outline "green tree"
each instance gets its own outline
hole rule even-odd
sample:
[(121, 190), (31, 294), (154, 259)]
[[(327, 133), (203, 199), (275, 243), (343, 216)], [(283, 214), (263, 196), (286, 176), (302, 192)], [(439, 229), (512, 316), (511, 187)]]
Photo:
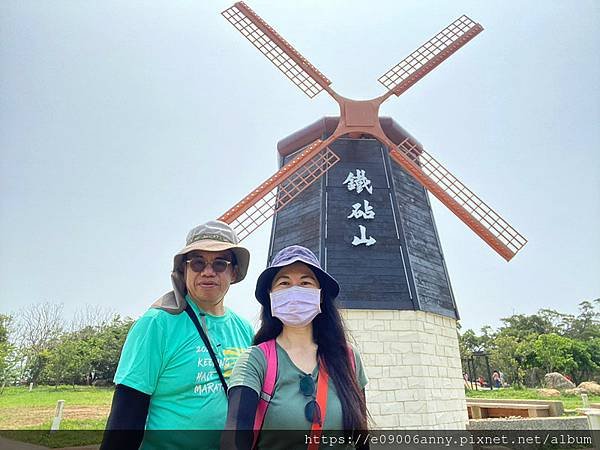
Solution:
[(483, 350), (481, 339), (472, 329), (467, 329), (461, 336), (459, 333), (459, 347), (461, 358), (470, 358), (473, 352)]
[(0, 393), (2, 393), (5, 385), (13, 375), (13, 369), (15, 366), (15, 349), (9, 339), (10, 331), (10, 327), (12, 323), (12, 316), (3, 314), (0, 314)]
[[(459, 335), (459, 343), (462, 358), (466, 358), (478, 351), (484, 351), (489, 355), (492, 368), (503, 371), (509, 384), (535, 386), (539, 385), (545, 374), (550, 371), (557, 371), (572, 375), (575, 382), (595, 379), (600, 380), (600, 300), (584, 301), (579, 304), (579, 311), (578, 315), (566, 314), (550, 309), (540, 309), (535, 315), (516, 314), (502, 319), (502, 326), (496, 331), (488, 326), (482, 328), (479, 334), (469, 330)], [(477, 374), (482, 374), (486, 370), (475, 358)]]
[(571, 338), (578, 339), (583, 341), (594, 338), (600, 338), (600, 313), (595, 310), (600, 306), (600, 299), (596, 299), (592, 301), (584, 301), (579, 304), (579, 314), (572, 320), (568, 329), (565, 334)]
[(516, 337), (518, 339), (522, 339), (527, 338), (532, 335), (536, 336), (542, 334), (551, 333), (555, 331), (555, 327), (549, 319), (541, 315), (527, 315), (517, 314), (506, 318), (502, 318), (503, 326), (499, 328), (499, 333)]
[(542, 368), (547, 372), (557, 372), (570, 374), (579, 367), (574, 357), (575, 347), (579, 347), (579, 349), (584, 351), (584, 348), (580, 346), (575, 341), (570, 338), (558, 335), (554, 333), (540, 335), (533, 344), (533, 349), (535, 353), (535, 358)]
[(45, 351), (47, 359), (42, 375), (42, 379), (52, 382), (57, 388), (59, 384), (67, 383), (72, 384), (74, 389), (75, 384), (80, 384), (84, 379), (90, 364), (91, 356), (91, 350), (88, 342), (82, 341), (72, 334), (63, 336), (57, 344), (52, 348)]
[(529, 335), (521, 339), (508, 333), (501, 333), (495, 337), (493, 347), (490, 351), (490, 358), (493, 366), (504, 373), (506, 381), (510, 384), (516, 387), (523, 387), (529, 379), (531, 383), (532, 374), (531, 370), (535, 365), (535, 358), (532, 347), (533, 337)]
[(121, 350), (128, 332), (133, 322), (130, 318), (122, 319), (118, 316), (114, 316), (110, 324), (102, 323), (96, 326), (88, 325), (81, 329), (64, 334), (50, 349), (43, 353), (45, 366), (42, 377), (44, 381), (57, 385), (62, 383), (79, 384), (85, 383), (89, 384), (98, 379), (109, 381), (113, 379), (119, 361)]
[(98, 350), (95, 354), (91, 362), (94, 376), (91, 378), (111, 381), (114, 377), (126, 337), (134, 321), (129, 318), (122, 319), (117, 314), (110, 324), (104, 327), (95, 337), (94, 344)]
[(548, 321), (552, 326), (545, 332), (550, 333), (554, 332), (560, 335), (566, 335), (571, 327), (575, 316), (571, 314), (564, 314), (554, 310), (550, 309), (540, 309), (538, 312), (538, 316), (542, 317), (542, 320)]
[(573, 372), (573, 379), (576, 384), (578, 384), (583, 381), (589, 381), (598, 378), (600, 366), (600, 338), (593, 338), (586, 341), (573, 340), (573, 358), (576, 364), (576, 368)]
[(54, 343), (58, 341), (63, 333), (64, 323), (62, 311), (64, 305), (45, 302), (31, 304), (16, 315), (17, 334), (16, 338), (19, 349), (19, 353), (22, 357), (21, 365), (22, 371), (20, 378), (37, 384), (43, 372), (45, 362), (47, 361), (48, 351)]

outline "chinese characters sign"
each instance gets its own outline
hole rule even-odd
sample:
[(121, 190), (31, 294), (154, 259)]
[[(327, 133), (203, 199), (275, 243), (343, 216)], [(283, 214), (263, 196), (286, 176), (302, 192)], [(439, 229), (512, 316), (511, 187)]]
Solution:
[[(393, 174), (390, 170), (389, 157), (376, 140), (340, 140), (335, 143), (335, 151), (341, 161), (328, 171), (325, 178), (326, 190), (322, 209), (323, 215), (323, 238), (321, 250), (326, 269), (336, 278), (342, 287), (338, 302), (343, 308), (388, 309), (414, 309), (407, 277), (411, 272), (403, 259), (399, 234), (400, 226), (396, 220), (400, 215), (396, 213), (393, 195)], [(295, 231), (307, 221), (290, 221)], [(304, 201), (299, 208), (307, 208), (308, 204)]]
[[(349, 172), (343, 184), (346, 185), (349, 191), (356, 191), (356, 194), (361, 194), (364, 190), (371, 196), (373, 192), (373, 187), (370, 179), (368, 179), (364, 170), (360, 169), (356, 169), (356, 174)], [(352, 205), (352, 210), (346, 219), (359, 219), (370, 220), (374, 219), (375, 215), (374, 209), (369, 203), (369, 201), (365, 199), (362, 203), (356, 203)], [(359, 224), (360, 236), (354, 236), (352, 243), (353, 246), (364, 245), (368, 247), (374, 245), (377, 241), (371, 236), (367, 237), (367, 233), (366, 226)]]

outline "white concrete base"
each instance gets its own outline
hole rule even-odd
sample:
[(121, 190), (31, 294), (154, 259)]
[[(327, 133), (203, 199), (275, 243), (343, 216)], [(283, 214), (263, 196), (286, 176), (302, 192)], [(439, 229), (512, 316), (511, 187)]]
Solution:
[(465, 430), (468, 419), (457, 334), (456, 321), (436, 314), (418, 311), (364, 310), (341, 310), (342, 315), (349, 331), (360, 351), (369, 379), (366, 391), (368, 408), (374, 421), (372, 429), (450, 429)]

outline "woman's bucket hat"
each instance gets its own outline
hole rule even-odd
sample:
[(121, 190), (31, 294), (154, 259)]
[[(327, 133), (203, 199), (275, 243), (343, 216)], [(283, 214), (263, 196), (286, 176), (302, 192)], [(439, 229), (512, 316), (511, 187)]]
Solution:
[(335, 279), (321, 268), (320, 262), (313, 252), (307, 248), (299, 245), (293, 245), (284, 248), (277, 253), (267, 268), (262, 272), (258, 278), (255, 293), (256, 299), (263, 305), (267, 305), (271, 302), (269, 295), (273, 279), (279, 270), (283, 267), (299, 261), (308, 265), (314, 272), (320, 284), (322, 290), (328, 297), (332, 299), (336, 298), (340, 290), (339, 285)]

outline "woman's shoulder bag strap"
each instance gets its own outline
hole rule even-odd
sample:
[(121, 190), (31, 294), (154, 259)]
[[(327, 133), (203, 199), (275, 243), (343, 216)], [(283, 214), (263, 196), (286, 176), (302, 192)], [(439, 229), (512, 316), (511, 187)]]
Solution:
[[(268, 407), (273, 395), (276, 381), (278, 363), (275, 338), (257, 345), (263, 353), (267, 363), (266, 373), (264, 378), (254, 423), (254, 438), (252, 448), (255, 448), (264, 420)], [(327, 390), (328, 375), (321, 364), (319, 376), (321, 380), (320, 399), (317, 400), (322, 407), (322, 414), (326, 413), (327, 397)], [(347, 350), (351, 365), (354, 372), (356, 371), (356, 366), (354, 354), (352, 348), (348, 345)], [(321, 425), (317, 425), (312, 431), (320, 435), (321, 429)]]
[(259, 349), (263, 352), (267, 363), (266, 371), (262, 386), (256, 413), (254, 425), (254, 438), (252, 448), (255, 448), (264, 420), (268, 407), (274, 392), (278, 365), (277, 353), (275, 339), (271, 339), (258, 345)]

